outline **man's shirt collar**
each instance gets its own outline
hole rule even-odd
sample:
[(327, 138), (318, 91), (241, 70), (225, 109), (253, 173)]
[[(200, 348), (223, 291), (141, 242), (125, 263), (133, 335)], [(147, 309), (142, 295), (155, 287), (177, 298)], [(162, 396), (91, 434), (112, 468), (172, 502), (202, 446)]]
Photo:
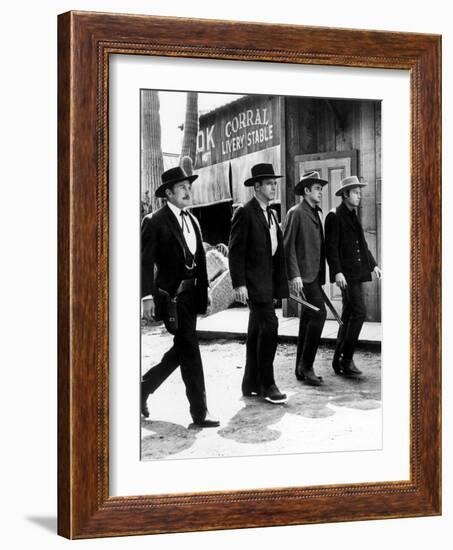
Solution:
[(262, 201), (255, 195), (255, 197), (262, 210), (265, 212), (268, 210), (269, 206), (270, 205), (266, 204)]
[(309, 202), (305, 199), (303, 199), (307, 206), (316, 214), (319, 212), (322, 212), (322, 209), (318, 206), (320, 205), (311, 206)]
[(178, 219), (180, 218), (180, 214), (182, 211), (187, 213), (188, 212), (184, 209), (181, 209), (169, 201), (167, 201), (167, 204), (170, 209)]

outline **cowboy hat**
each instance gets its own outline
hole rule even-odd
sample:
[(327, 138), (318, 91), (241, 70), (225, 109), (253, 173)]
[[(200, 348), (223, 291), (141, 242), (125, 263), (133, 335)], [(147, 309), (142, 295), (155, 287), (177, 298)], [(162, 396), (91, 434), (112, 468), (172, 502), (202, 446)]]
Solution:
[(266, 178), (282, 178), (283, 176), (275, 174), (272, 164), (266, 163), (260, 163), (253, 166), (251, 170), (252, 177), (244, 181), (244, 186), (253, 186), (255, 182), (259, 181)]
[(351, 176), (344, 178), (341, 182), (341, 184), (340, 188), (336, 191), (335, 195), (337, 196), (341, 196), (344, 191), (357, 187), (363, 187), (367, 186), (367, 182), (360, 182), (360, 181), (357, 176)]
[(165, 190), (171, 187), (175, 184), (186, 180), (191, 183), (198, 178), (198, 175), (193, 175), (189, 176), (181, 167), (177, 166), (166, 171), (162, 173), (161, 177), (162, 183), (155, 191), (155, 197), (162, 198), (166, 198)]
[(303, 189), (308, 185), (316, 183), (322, 185), (320, 186), (324, 186), (329, 183), (327, 180), (321, 179), (319, 173), (315, 171), (311, 171), (309, 172), (305, 172), (302, 177), (300, 181), (296, 185), (294, 191), (296, 195), (303, 195)]

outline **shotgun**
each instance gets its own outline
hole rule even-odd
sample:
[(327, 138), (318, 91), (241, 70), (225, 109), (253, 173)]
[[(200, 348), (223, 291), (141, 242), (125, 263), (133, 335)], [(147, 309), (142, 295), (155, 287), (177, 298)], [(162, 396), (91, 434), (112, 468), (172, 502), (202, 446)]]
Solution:
[(340, 327), (344, 325), (341, 319), (330, 300), (323, 289), (321, 288), (322, 293), (324, 297), (325, 302), (335, 319), (338, 323)]
[(306, 301), (304, 295), (303, 298), (299, 297), (294, 294), (290, 294), (290, 299), (291, 299), (301, 305), (317, 312), (319, 311), (319, 308)]

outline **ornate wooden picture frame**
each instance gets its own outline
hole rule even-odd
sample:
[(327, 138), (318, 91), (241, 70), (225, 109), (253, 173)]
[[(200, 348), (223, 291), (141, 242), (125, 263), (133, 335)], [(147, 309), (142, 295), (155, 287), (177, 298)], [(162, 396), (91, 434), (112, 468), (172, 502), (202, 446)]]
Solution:
[[(59, 15), (58, 108), (59, 275), (58, 422), (58, 533), (69, 538), (80, 538), (221, 529), (435, 515), (441, 514), (441, 98), (441, 38), (433, 35), (215, 21), (128, 15), (71, 12)], [(116, 497), (109, 495), (109, 232), (108, 142), (109, 56), (113, 54), (194, 58), (409, 70), (410, 74), (411, 119), (410, 265), (410, 480), (359, 484)], [(423, 197), (430, 196), (429, 209)]]

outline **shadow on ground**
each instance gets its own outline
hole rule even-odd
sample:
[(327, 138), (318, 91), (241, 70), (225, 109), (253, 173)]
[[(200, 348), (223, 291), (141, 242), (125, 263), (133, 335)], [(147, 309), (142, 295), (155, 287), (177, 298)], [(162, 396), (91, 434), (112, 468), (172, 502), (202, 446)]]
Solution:
[[(162, 459), (181, 452), (190, 448), (195, 442), (197, 433), (199, 433), (199, 429), (186, 428), (178, 424), (167, 422), (142, 419), (142, 428), (145, 432), (150, 432), (150, 435), (142, 436), (141, 449), (141, 453), (142, 459)], [(171, 445), (168, 444), (171, 440)]]
[(286, 413), (286, 405), (263, 402), (260, 398), (254, 397), (244, 397), (243, 399), (245, 406), (241, 409), (231, 418), (226, 426), (218, 431), (218, 435), (226, 439), (230, 439), (240, 443), (245, 443), (258, 444), (277, 440), (281, 436), (281, 432), (270, 427), (271, 425), (279, 422)]
[[(318, 387), (309, 386), (297, 381), (292, 382), (288, 390), (292, 394), (288, 401), (288, 413), (294, 414), (308, 418), (326, 418), (335, 415), (335, 407), (345, 407), (360, 410), (371, 410), (381, 407), (380, 394), (380, 389), (375, 387), (376, 382), (371, 382), (367, 377), (351, 378), (340, 376), (333, 376), (323, 374), (324, 384)], [(317, 371), (322, 373), (322, 368)]]
[[(323, 377), (323, 386), (310, 386), (296, 380), (294, 373), (295, 360), (294, 355), (294, 349), (289, 345), (284, 345), (280, 347), (277, 359), (277, 371), (280, 376), (282, 389), (290, 394), (288, 402), (288, 413), (308, 418), (326, 418), (335, 415), (335, 407), (344, 407), (363, 411), (381, 408), (381, 379), (380, 354), (361, 350), (357, 352), (357, 363), (363, 371), (363, 375), (358, 377), (347, 377), (335, 374), (331, 366), (333, 350), (327, 347), (319, 347), (314, 368), (317, 374)], [(288, 368), (289, 360), (292, 367)]]
[[(376, 445), (373, 438), (378, 439), (380, 431), (380, 418), (368, 413), (381, 408), (381, 354), (375, 351), (357, 350), (355, 361), (364, 374), (360, 378), (350, 378), (335, 375), (331, 366), (333, 347), (321, 346), (318, 350), (315, 363), (315, 373), (323, 377), (324, 384), (319, 387), (308, 386), (297, 380), (294, 374), (296, 346), (290, 343), (279, 343), (274, 364), (274, 370), (277, 386), (289, 396), (286, 405), (273, 405), (257, 397), (241, 397), (241, 382), (244, 370), (245, 342), (220, 340), (200, 343), (210, 415), (221, 422), (220, 428), (207, 430), (192, 429), (183, 426), (188, 406), (183, 383), (179, 376), (170, 376), (153, 396), (152, 410), (158, 420), (142, 422), (142, 458), (146, 460), (181, 457), (198, 458), (213, 456), (238, 456), (242, 453), (236, 445), (243, 445), (246, 453), (250, 452), (246, 445), (253, 445), (255, 454), (291, 452), (301, 447), (299, 441), (301, 437), (311, 441), (316, 448), (329, 449), (328, 441), (335, 441), (335, 449), (341, 449), (342, 438), (347, 439), (347, 449), (354, 449), (354, 433), (360, 434), (356, 444), (362, 449), (364, 433), (372, 446)], [(171, 338), (158, 328), (151, 327), (142, 341), (144, 364), (144, 371), (160, 360), (161, 355), (171, 344)]]

